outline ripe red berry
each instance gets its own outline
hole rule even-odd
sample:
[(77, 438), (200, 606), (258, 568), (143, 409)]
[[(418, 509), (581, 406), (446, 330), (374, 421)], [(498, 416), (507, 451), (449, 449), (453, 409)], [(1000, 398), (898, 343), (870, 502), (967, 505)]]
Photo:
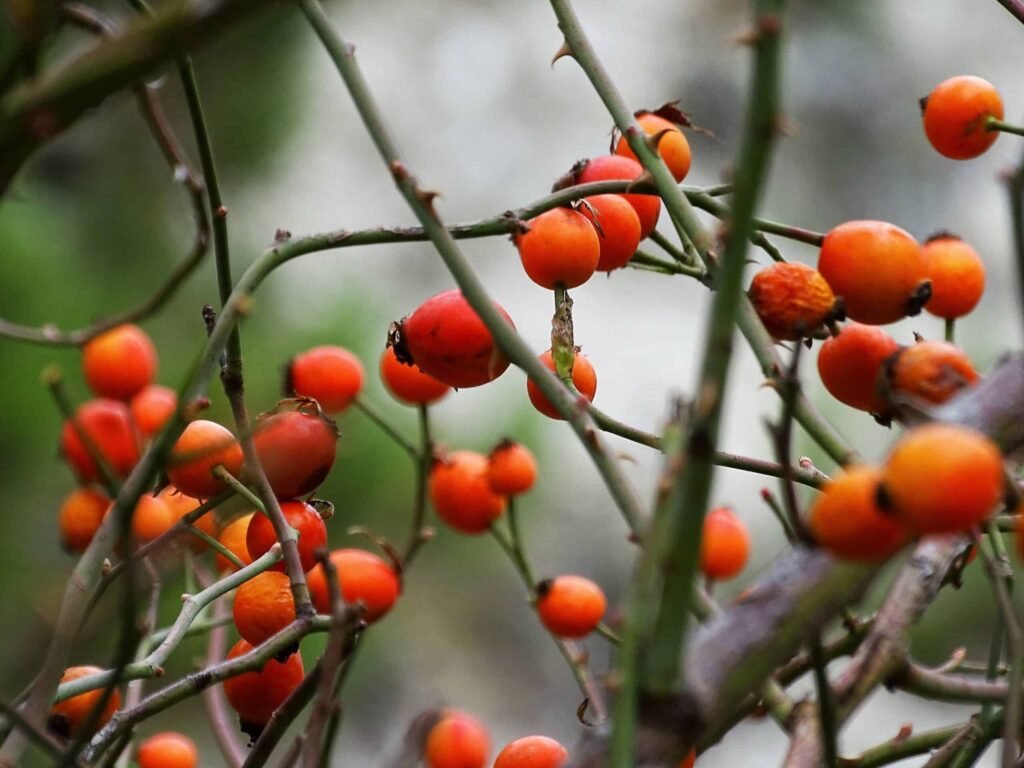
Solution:
[(132, 515), (132, 535), (139, 542), (144, 543), (154, 540), (169, 530), (175, 523), (177, 519), (171, 509), (161, 497), (151, 494), (143, 494), (138, 501)]
[(157, 368), (157, 353), (148, 335), (137, 326), (126, 324), (114, 328), (90, 340), (84, 345), (82, 358), (84, 374), (89, 387), (97, 396), (120, 400), (128, 400), (153, 381)]
[[(82, 735), (94, 709), (103, 697), (104, 689), (98, 688), (69, 698), (51, 707), (47, 723), (48, 730), (64, 738), (77, 738)], [(108, 723), (120, 706), (121, 698), (119, 689), (115, 688), (107, 699), (106, 705), (93, 725), (93, 730), (101, 728)], [(60, 679), (61, 684), (103, 672), (100, 667), (85, 665), (67, 668)]]
[(752, 280), (748, 293), (750, 300), (768, 332), (777, 340), (795, 340), (808, 337), (823, 327), (836, 313), (836, 299), (829, 285), (818, 271), (806, 265), (795, 262), (776, 262), (757, 272)]
[(568, 760), (569, 752), (557, 741), (546, 736), (534, 735), (518, 739), (507, 744), (498, 755), (494, 764), (493, 768), (562, 768)]
[(82, 552), (86, 549), (98, 530), (111, 503), (107, 496), (97, 491), (87, 488), (80, 488), (70, 492), (61, 505), (58, 520), (61, 542), (66, 551), (72, 553)]
[(707, 578), (719, 580), (733, 578), (741, 572), (749, 559), (750, 547), (750, 534), (747, 527), (729, 507), (719, 507), (709, 510), (705, 518), (700, 549), (700, 560), (701, 570)]
[(467, 713), (456, 710), (448, 710), (436, 725), (429, 731), (424, 748), (424, 760), (427, 768), (485, 768), (490, 747), (490, 739), (488, 731), (479, 720)]
[(985, 520), (994, 510), (1003, 493), (1003, 470), (1002, 457), (996, 444), (979, 432), (959, 425), (934, 422), (909, 429), (895, 445), (884, 466), (879, 500), (884, 508), (913, 532), (923, 534), (965, 531)]
[[(396, 355), (400, 362), (416, 365), (424, 372), (452, 387), (471, 387), (485, 384), (501, 375), (508, 368), (509, 362), (497, 347), (490, 332), (459, 290), (453, 289), (432, 297), (399, 323), (392, 337)], [(514, 324), (503, 308), (494, 306), (514, 330)]]
[(66, 421), (62, 428), (60, 442), (62, 455), (82, 482), (98, 481), (99, 471), (90, 451), (78, 435), (80, 429), (117, 477), (126, 477), (134, 467), (139, 458), (140, 452), (138, 437), (127, 406), (119, 401), (104, 399), (94, 399), (84, 403), (77, 409), (73, 420)]
[(953, 344), (942, 341), (920, 341), (907, 347), (901, 348), (888, 362), (888, 396), (898, 406), (899, 398), (907, 396), (935, 404), (944, 403), (962, 389), (975, 383), (980, 378), (965, 353)]
[(457, 531), (468, 534), (478, 534), (486, 532), (493, 521), (500, 517), (505, 511), (506, 502), (505, 497), (494, 492), (488, 482), (488, 459), (477, 452), (463, 450), (450, 453), (436, 461), (429, 474), (429, 496), (439, 518)]
[[(280, 507), (289, 526), (297, 531), (298, 537), (297, 545), (303, 570), (309, 572), (316, 564), (316, 550), (327, 546), (327, 531), (323, 520), (312, 506), (301, 501), (291, 500), (281, 502)], [(251, 558), (255, 559), (266, 553), (278, 540), (271, 522), (267, 515), (257, 514), (250, 519), (246, 535), (246, 547)], [(284, 571), (285, 567), (281, 560), (271, 570)]]
[(380, 364), (380, 375), (383, 383), (392, 396), (401, 402), (412, 405), (426, 405), (437, 401), (444, 397), (451, 389), (448, 385), (423, 372), (418, 366), (404, 364), (398, 361), (393, 347), (387, 347), (382, 354)]
[[(261, 669), (229, 678), (222, 683), (224, 691), (230, 705), (239, 716), (244, 731), (256, 736), (269, 721), (271, 716), (301, 683), (304, 677), (304, 671), (301, 654), (293, 653), (283, 662), (272, 659), (268, 660)], [(241, 639), (232, 648), (226, 657), (230, 660), (244, 655), (253, 649), (253, 645)]]
[(141, 743), (138, 750), (137, 757), (139, 768), (197, 768), (199, 759), (198, 750), (194, 742), (189, 738), (180, 733), (172, 732), (164, 732), (153, 735)]
[[(611, 181), (615, 180), (632, 181), (640, 177), (645, 170), (636, 160), (616, 155), (597, 156), (590, 160), (579, 163), (570, 171), (570, 184), (583, 184), (600, 181)], [(657, 195), (631, 193), (622, 195), (633, 207), (640, 221), (641, 239), (648, 237), (655, 229), (660, 214), (661, 202)]]
[[(577, 350), (575, 355), (572, 373), (572, 379), (575, 389), (589, 402), (593, 401), (597, 388), (597, 380), (596, 371), (586, 356)], [(553, 419), (560, 419), (564, 418), (534, 382), (527, 379), (527, 391), (530, 401), (539, 412)], [(555, 365), (551, 349), (541, 355), (539, 359), (550, 371), (555, 372)]]
[[(167, 505), (176, 524), (183, 517), (197, 508), (201, 503), (198, 499), (185, 495), (172, 485), (168, 485), (156, 495)], [(216, 538), (218, 533), (216, 518), (212, 512), (207, 512), (192, 523), (196, 528), (210, 536)], [(182, 539), (186, 541), (194, 552), (201, 553), (206, 550), (207, 544), (200, 538), (190, 533), (182, 534)]]
[[(257, 513), (246, 513), (236, 518), (223, 527), (218, 537), (218, 542), (226, 549), (237, 557), (239, 561), (246, 565), (250, 564), (253, 559), (249, 553), (247, 545), (247, 534), (250, 523)], [(218, 572), (233, 572), (238, 570), (238, 566), (218, 552), (215, 557)]]
[[(401, 583), (398, 575), (393, 567), (380, 557), (364, 550), (350, 548), (332, 551), (330, 557), (338, 576), (342, 597), (347, 604), (361, 603), (364, 608), (363, 618), (368, 622), (375, 622), (388, 613), (400, 595)], [(327, 614), (331, 612), (330, 593), (323, 567), (318, 565), (307, 574), (307, 583), (313, 604), (320, 613)]]
[[(651, 136), (663, 131), (657, 146), (658, 152), (678, 183), (683, 181), (691, 167), (691, 149), (685, 136), (676, 124), (651, 112), (643, 112), (635, 116), (636, 120), (645, 133)], [(615, 153), (633, 160), (637, 159), (625, 138), (620, 136), (615, 146)]]
[(927, 273), (932, 285), (932, 295), (925, 307), (928, 312), (939, 317), (950, 319), (961, 317), (971, 312), (980, 300), (985, 288), (985, 267), (976, 250), (958, 237), (950, 235), (941, 235), (929, 239), (923, 247), (927, 266)]
[(816, 542), (841, 558), (867, 562), (882, 562), (903, 547), (909, 540), (908, 530), (877, 506), (877, 492), (882, 475), (880, 468), (858, 465), (849, 469), (826, 485), (811, 508), (808, 521), (810, 530)]
[(887, 324), (918, 313), (930, 294), (927, 285), (927, 266), (922, 248), (911, 235), (894, 225), (878, 221), (850, 221), (836, 227), (826, 234), (820, 250), (818, 269), (837, 297), (842, 298), (847, 316), (856, 321), (873, 325)]
[(358, 395), (363, 386), (364, 372), (361, 361), (349, 350), (336, 346), (318, 346), (296, 356), (288, 363), (286, 378), (286, 389), (289, 396), (314, 398), (325, 413), (334, 414), (344, 411)]
[(621, 195), (609, 194), (584, 198), (578, 211), (591, 221), (597, 231), (600, 247), (600, 255), (597, 267), (598, 271), (608, 272), (626, 266), (636, 252), (640, 241), (640, 221), (633, 207)]
[(534, 485), (537, 474), (537, 465), (533, 454), (521, 443), (505, 440), (493, 449), (488, 458), (488, 482), (493, 492), (506, 496), (515, 496), (526, 492)]
[(159, 385), (149, 385), (137, 393), (129, 402), (131, 414), (142, 437), (146, 439), (153, 437), (163, 427), (173, 414), (177, 405), (177, 394), (173, 389)]
[(225, 490), (227, 486), (224, 481), (214, 475), (213, 470), (218, 466), (223, 466), (228, 473), (238, 478), (244, 459), (241, 447), (231, 432), (217, 423), (206, 420), (196, 420), (187, 425), (170, 452), (167, 469), (169, 481), (182, 492), (195, 498), (207, 499)]
[(295, 606), (288, 575), (278, 571), (265, 571), (255, 576), (241, 585), (236, 592), (233, 608), (234, 623), (241, 637), (254, 645), (259, 645), (292, 623), (296, 617)]
[(883, 414), (887, 409), (887, 404), (879, 389), (880, 379), (884, 362), (899, 349), (898, 343), (881, 328), (850, 322), (843, 326), (838, 336), (827, 339), (820, 348), (817, 361), (818, 370), (823, 384), (831, 395), (848, 406), (872, 413)]
[(592, 581), (583, 577), (574, 575), (563, 575), (537, 584), (537, 611), (542, 622), (549, 631), (557, 637), (568, 638), (581, 638), (593, 631), (601, 621), (606, 608), (606, 598), (600, 587)]
[(999, 131), (988, 130), (988, 118), (1003, 120), (1003, 100), (993, 85), (978, 76), (957, 76), (944, 81), (935, 88), (924, 101), (923, 120), (924, 131), (929, 141), (938, 152), (948, 158), (959, 160), (971, 159), (985, 153), (999, 137)]
[(600, 255), (600, 243), (594, 227), (584, 215), (571, 208), (561, 207), (544, 212), (526, 223), (526, 233), (517, 233), (514, 238), (524, 269), (532, 281), (545, 288), (553, 289), (557, 286), (564, 288), (574, 288), (589, 280), (597, 268)]
[(275, 410), (261, 415), (255, 422), (253, 429), (253, 443), (262, 468), (272, 489), (279, 498), (291, 498), (305, 495), (316, 489), (328, 475), (335, 461), (338, 432), (333, 420), (323, 414), (313, 400), (287, 400), (281, 402)]

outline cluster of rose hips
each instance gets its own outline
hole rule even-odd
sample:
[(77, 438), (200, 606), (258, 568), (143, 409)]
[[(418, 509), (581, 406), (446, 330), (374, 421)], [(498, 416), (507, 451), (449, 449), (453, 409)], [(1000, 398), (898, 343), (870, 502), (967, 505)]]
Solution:
[[(825, 335), (816, 364), (826, 390), (844, 404), (873, 414), (884, 424), (906, 407), (924, 410), (943, 403), (980, 378), (967, 356), (951, 342), (922, 340), (904, 347), (879, 327), (925, 310), (950, 323), (974, 310), (984, 292), (985, 266), (976, 251), (958, 237), (942, 232), (921, 245), (899, 227), (884, 222), (851, 221), (838, 226), (823, 236), (817, 270), (802, 264), (776, 263), (756, 274), (749, 289), (750, 299), (770, 334), (777, 340), (800, 340)], [(960, 426), (932, 424), (907, 430), (882, 467), (855, 466), (828, 484), (809, 510), (808, 526), (815, 540), (841, 557), (869, 561), (885, 560), (917, 535), (968, 531), (988, 517), (1004, 496), (1003, 466), (998, 448), (989, 438)], [(1002, 119), (1002, 104), (994, 87), (977, 77), (956, 77), (941, 83), (924, 102), (924, 131), (934, 147), (945, 156), (964, 160), (982, 154), (999, 136), (990, 123)], [(852, 320), (841, 328), (836, 323), (846, 316)]]

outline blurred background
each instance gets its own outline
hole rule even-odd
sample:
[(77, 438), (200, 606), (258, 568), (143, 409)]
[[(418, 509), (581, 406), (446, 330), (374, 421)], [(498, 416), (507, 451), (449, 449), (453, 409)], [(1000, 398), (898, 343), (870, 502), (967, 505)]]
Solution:
[[(957, 232), (978, 249), (988, 265), (988, 289), (979, 310), (958, 324), (958, 337), (981, 372), (1021, 340), (1006, 198), (1000, 175), (1024, 149), (1011, 135), (974, 162), (959, 163), (939, 157), (922, 135), (917, 100), (947, 76), (982, 75), (1001, 89), (1010, 122), (1024, 116), (1024, 83), (1018, 73), (1024, 30), (995, 2), (801, 0), (789, 3), (783, 86), (788, 135), (779, 143), (761, 214), (822, 232), (849, 218), (893, 221), (921, 239), (940, 228)], [(577, 65), (568, 59), (549, 65), (561, 39), (547, 3), (391, 1), (330, 3), (328, 9), (343, 35), (357, 46), (359, 62), (413, 171), (425, 187), (442, 191), (439, 212), (450, 224), (488, 216), (537, 200), (575, 160), (607, 152), (611, 121)], [(397, 741), (414, 714), (443, 703), (474, 712), (492, 729), (495, 751), (512, 738), (539, 731), (571, 745), (580, 733), (575, 713), (580, 697), (561, 657), (527, 606), (523, 588), (494, 541), (440, 530), (406, 577), (403, 600), (369, 635), (345, 690), (345, 714), (335, 765), (366, 766)], [(412, 222), (328, 59), (297, 12), (282, 7), (249, 22), (194, 57), (227, 203), (236, 276), (271, 242), (278, 227), (299, 234)], [(187, 251), (192, 233), (190, 210), (127, 95), (113, 97), (31, 159), (0, 206), (0, 315), (15, 321), (72, 328), (139, 302)], [(60, 419), (38, 376), (47, 363), (60, 364), (76, 401), (87, 398), (76, 351), (35, 347), (1, 339), (0, 486), (9, 528), (0, 568), (0, 626), (8, 628), (0, 661), (0, 694), (9, 699), (27, 683), (41, 658), (73, 559), (60, 551), (55, 520), (73, 476), (55, 455)], [(411, 437), (416, 415), (389, 399), (375, 373), (388, 324), (454, 283), (428, 244), (353, 249), (310, 255), (284, 266), (267, 281), (242, 329), (249, 407), (256, 413), (276, 403), (282, 366), (290, 355), (317, 344), (343, 344), (359, 354), (368, 369), (365, 396)], [(695, 162), (687, 183), (707, 186), (727, 178), (742, 122), (749, 55), (735, 40), (747, 27), (747, 2), (579, 1), (576, 6), (593, 44), (630, 104), (639, 109), (674, 100), (718, 139), (690, 133)], [(506, 434), (526, 443), (542, 461), (540, 485), (520, 503), (528, 548), (539, 574), (580, 573), (601, 583), (614, 607), (623, 595), (633, 558), (624, 525), (570, 429), (533, 411), (520, 372), (512, 368), (491, 386), (454, 393), (433, 409), (436, 438), (446, 446), (485, 451)], [(574, 290), (576, 338), (599, 372), (598, 406), (635, 427), (659, 430), (670, 395), (690, 393), (696, 376), (708, 291), (689, 279), (624, 269)], [(403, 541), (412, 504), (413, 467), (401, 451), (355, 411), (342, 414), (338, 464), (319, 493), (338, 507), (329, 525), (332, 546), (363, 545), (344, 532), (357, 523)], [(960, 591), (947, 590), (913, 636), (913, 653), (925, 663), (939, 663), (960, 645), (983, 659), (994, 608), (977, 563)], [(552, 297), (525, 277), (513, 245), (499, 238), (462, 243), (487, 286), (537, 352), (547, 349)], [(178, 386), (204, 340), (200, 306), (218, 302), (211, 256), (157, 316), (143, 323), (161, 350), (160, 383)], [(751, 456), (770, 456), (763, 422), (779, 411), (743, 341), (738, 342), (721, 447)], [(841, 735), (842, 752), (850, 755), (895, 735), (904, 722), (920, 730), (966, 720), (972, 708), (931, 704), (881, 690)], [(730, 470), (717, 471), (713, 502), (731, 504), (754, 531), (754, 558), (739, 581), (719, 589), (723, 600), (756, 578), (786, 544), (757, 492), (775, 481)], [(787, 742), (771, 721), (748, 721), (700, 759), (699, 766), (779, 765)], [(883, 456), (893, 434), (823, 392), (814, 365), (815, 351), (803, 359), (807, 393), (868, 457)], [(197, 699), (144, 723), (140, 733), (182, 727), (201, 744), (204, 766), (221, 764)], [(661, 463), (654, 451), (608, 437), (641, 496), (650, 499)], [(112, 603), (89, 625), (73, 661), (105, 665), (114, 651), (106, 624)], [(179, 83), (168, 74), (161, 95), (177, 131), (195, 157)], [(901, 342), (942, 335), (941, 320), (924, 315), (891, 328)], [(167, 567), (163, 622), (175, 616), (181, 571)], [(73, 32), (64, 32), (47, 65), (93, 43)], [(197, 641), (181, 648), (169, 673), (186, 673), (204, 649)], [(787, 257), (815, 263), (815, 249), (775, 238)], [(797, 449), (830, 472), (832, 465), (800, 434)], [(595, 672), (607, 669), (607, 646), (588, 640)], [(229, 420), (222, 393), (212, 388), (213, 418)], [(123, 3), (97, 2), (111, 16), (125, 17)], [(303, 644), (308, 663), (317, 656), (322, 638)]]

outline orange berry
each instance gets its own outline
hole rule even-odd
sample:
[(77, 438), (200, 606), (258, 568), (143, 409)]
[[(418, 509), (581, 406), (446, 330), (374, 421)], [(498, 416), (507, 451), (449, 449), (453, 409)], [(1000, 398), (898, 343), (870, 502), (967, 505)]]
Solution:
[[(597, 157), (577, 164), (570, 172), (571, 184), (583, 184), (601, 181), (611, 181), (615, 180), (632, 181), (643, 175), (644, 169), (636, 160), (615, 155)], [(661, 200), (654, 194), (632, 194), (621, 195), (634, 209), (640, 221), (641, 239), (647, 238), (654, 230), (660, 214)]]
[(925, 307), (928, 312), (936, 316), (948, 319), (954, 319), (970, 313), (981, 299), (985, 285), (985, 267), (978, 253), (968, 244), (956, 236), (946, 234), (930, 238), (923, 247), (927, 265), (927, 273), (932, 285), (932, 295)]
[[(197, 508), (201, 504), (199, 500), (183, 494), (172, 485), (168, 485), (156, 495), (167, 505), (173, 516), (175, 525), (183, 517)], [(208, 512), (193, 523), (195, 527), (215, 539), (218, 535), (216, 518), (212, 512)], [(182, 538), (188, 540), (190, 546), (193, 551), (200, 553), (206, 550), (207, 546), (203, 540), (191, 534), (184, 534)]]
[(723, 506), (709, 510), (704, 522), (700, 552), (700, 568), (707, 578), (720, 580), (733, 578), (741, 572), (749, 559), (750, 547), (750, 536), (748, 528), (730, 508)]
[(546, 580), (537, 585), (537, 611), (542, 623), (553, 635), (563, 638), (582, 638), (594, 630), (600, 622), (606, 610), (606, 598), (600, 587), (591, 580), (575, 575), (563, 575), (552, 579)]
[(898, 351), (889, 363), (888, 375), (889, 393), (891, 398), (908, 395), (935, 404), (941, 404), (949, 399), (963, 388), (973, 384), (980, 378), (962, 350), (950, 343), (942, 341), (920, 341)]
[[(271, 716), (300, 684), (305, 677), (301, 654), (293, 653), (283, 662), (272, 659), (268, 660), (261, 669), (226, 679), (223, 683), (223, 689), (230, 705), (239, 716), (244, 732), (257, 735), (267, 723)], [(243, 639), (238, 641), (229, 652), (227, 658), (234, 659), (251, 651), (254, 646)]]
[[(691, 165), (691, 149), (685, 136), (676, 124), (653, 113), (644, 112), (636, 115), (636, 120), (646, 134), (651, 135), (664, 131), (657, 145), (658, 152), (677, 182), (681, 182), (689, 172)], [(615, 154), (637, 161), (636, 157), (625, 138), (620, 136), (615, 145)]]
[(635, 210), (621, 195), (609, 194), (585, 198), (578, 212), (591, 221), (598, 234), (600, 253), (597, 270), (607, 272), (626, 266), (636, 252), (640, 241), (640, 222)]
[[(253, 559), (250, 555), (247, 546), (247, 532), (251, 521), (256, 513), (248, 513), (234, 519), (225, 526), (218, 537), (219, 543), (238, 558), (242, 562), (247, 565), (251, 563)], [(215, 560), (219, 572), (233, 572), (238, 570), (237, 566), (220, 553), (216, 553)]]
[(162, 498), (151, 494), (143, 494), (138, 501), (132, 515), (132, 535), (137, 541), (144, 543), (154, 540), (169, 530), (176, 522), (175, 515)]
[(62, 427), (60, 439), (60, 452), (82, 482), (98, 481), (100, 473), (90, 451), (79, 437), (79, 429), (83, 432), (117, 477), (126, 477), (134, 467), (139, 458), (140, 452), (138, 437), (127, 406), (120, 402), (108, 399), (93, 399), (79, 406), (73, 419), (78, 428), (73, 425), (72, 420), (65, 421)]
[(565, 288), (574, 288), (589, 280), (598, 266), (601, 248), (597, 233), (588, 218), (571, 208), (561, 207), (544, 212), (526, 223), (527, 232), (515, 235), (514, 242), (519, 252), (524, 269), (532, 281), (545, 288), (552, 289), (558, 286)]
[(196, 768), (200, 762), (197, 748), (194, 742), (185, 735), (174, 732), (162, 732), (154, 735), (141, 743), (138, 750), (137, 759), (139, 768)]
[[(303, 571), (310, 571), (317, 563), (315, 552), (319, 549), (327, 546), (327, 531), (324, 521), (311, 505), (298, 500), (282, 501), (280, 507), (289, 526), (298, 532), (297, 544)], [(251, 517), (246, 536), (246, 545), (250, 558), (255, 559), (266, 553), (278, 540), (270, 519), (261, 513)], [(277, 571), (285, 571), (284, 561), (280, 561), (271, 569)]]
[(297, 618), (288, 575), (278, 571), (264, 571), (241, 585), (236, 592), (233, 608), (233, 617), (240, 636), (254, 645), (259, 645), (292, 623)]
[(983, 434), (963, 426), (943, 423), (929, 423), (909, 429), (894, 447), (883, 469), (880, 501), (883, 507), (914, 533), (924, 534), (965, 531), (986, 519), (999, 501), (1004, 491), (1002, 458), (997, 446)]
[(825, 486), (811, 508), (808, 523), (814, 539), (822, 546), (844, 559), (869, 562), (882, 562), (903, 547), (909, 539), (907, 530), (877, 505), (877, 490), (883, 473), (877, 467), (857, 466), (849, 469)]
[(155, 347), (147, 334), (135, 325), (125, 324), (114, 328), (95, 337), (85, 344), (82, 351), (82, 359), (85, 378), (91, 390), (98, 396), (120, 400), (128, 400), (153, 381), (157, 368), (157, 355)]
[(429, 483), (429, 496), (439, 518), (457, 531), (468, 534), (486, 533), (492, 522), (505, 513), (506, 499), (492, 490), (488, 482), (488, 458), (476, 452), (463, 450), (450, 453), (435, 462), (430, 472)]
[[(104, 687), (74, 696), (52, 706), (50, 710), (47, 725), (52, 732), (64, 738), (76, 738), (80, 736), (94, 709), (102, 699), (104, 692)], [(119, 690), (115, 688), (107, 700), (103, 710), (94, 725), (94, 730), (98, 730), (108, 723), (120, 706), (121, 698)], [(86, 665), (67, 668), (60, 679), (61, 684), (103, 672), (102, 668)]]
[(822, 327), (835, 313), (836, 299), (829, 285), (818, 271), (804, 264), (793, 262), (784, 263), (776, 262), (756, 273), (749, 288), (748, 295), (758, 315), (773, 338), (777, 340), (795, 340), (807, 337)]
[[(493, 336), (459, 290), (453, 289), (431, 297), (397, 325), (397, 329), (391, 334), (396, 356), (400, 362), (416, 365), (425, 373), (452, 387), (471, 387), (485, 384), (501, 375), (508, 367), (509, 361), (495, 344)], [(505, 310), (495, 303), (495, 308), (511, 328), (515, 327)]]
[[(332, 551), (330, 557), (338, 576), (342, 597), (347, 604), (361, 603), (364, 608), (363, 618), (371, 623), (383, 617), (398, 599), (401, 591), (401, 582), (394, 568), (382, 558), (363, 550), (351, 548)], [(307, 574), (307, 583), (314, 606), (322, 614), (330, 613), (331, 609), (326, 575), (322, 566), (318, 565)]]
[(557, 741), (548, 737), (539, 735), (534, 735), (521, 738), (508, 743), (499, 754), (492, 768), (561, 768), (567, 762), (569, 755), (568, 751)]
[(69, 493), (61, 504), (58, 521), (62, 546), (67, 552), (74, 553), (84, 552), (97, 532), (110, 505), (110, 499), (104, 494), (88, 488), (79, 488)]
[(881, 414), (886, 412), (887, 405), (878, 385), (885, 361), (899, 349), (898, 343), (885, 331), (877, 327), (851, 322), (843, 326), (838, 336), (827, 339), (820, 348), (817, 361), (818, 370), (823, 384), (831, 395), (848, 406), (872, 413)]
[(393, 347), (387, 347), (382, 354), (380, 364), (380, 375), (383, 383), (392, 396), (401, 402), (413, 405), (430, 404), (444, 397), (451, 390), (448, 385), (423, 372), (418, 366), (404, 364), (398, 361)]
[(427, 768), (485, 768), (490, 747), (490, 739), (488, 731), (479, 720), (467, 713), (455, 710), (447, 710), (441, 720), (429, 731), (424, 748), (424, 761)]
[(923, 127), (928, 140), (939, 153), (951, 159), (964, 160), (976, 157), (987, 151), (999, 136), (999, 132), (987, 128), (987, 120), (991, 117), (1001, 121), (1004, 113), (1002, 99), (993, 85), (978, 76), (957, 76), (943, 81), (923, 101)]
[(336, 346), (318, 346), (293, 357), (287, 368), (286, 390), (289, 396), (309, 397), (316, 400), (325, 413), (334, 414), (345, 411), (363, 388), (364, 370), (361, 361), (349, 350)]
[(850, 221), (836, 227), (826, 234), (820, 250), (818, 269), (838, 297), (842, 298), (847, 316), (856, 321), (873, 325), (886, 324), (917, 313), (927, 299), (927, 267), (922, 248), (912, 236), (895, 225), (877, 221)]
[[(577, 350), (575, 354), (572, 375), (573, 386), (588, 402), (592, 402), (596, 394), (597, 386), (597, 380), (596, 371), (586, 356)], [(550, 418), (560, 420), (564, 418), (540, 389), (532, 380), (528, 379), (527, 384), (528, 397), (536, 410)], [(551, 349), (540, 355), (539, 359), (550, 371), (555, 372), (555, 365)]]
[(231, 432), (223, 426), (209, 420), (196, 420), (187, 425), (170, 452), (167, 469), (168, 478), (182, 493), (197, 498), (207, 499), (226, 489), (226, 484), (213, 474), (213, 469), (220, 464), (232, 475), (237, 477), (240, 473), (244, 459), (241, 447)]
[(253, 429), (253, 444), (261, 466), (272, 489), (277, 497), (286, 499), (305, 495), (316, 489), (328, 475), (335, 461), (338, 430), (333, 420), (323, 414), (313, 400), (287, 400), (281, 402), (274, 411), (260, 415), (256, 420)]
[(487, 477), (489, 485), (494, 492), (506, 496), (515, 496), (526, 492), (534, 485), (537, 474), (537, 465), (533, 454), (521, 443), (505, 440), (493, 449), (488, 458), (488, 466)]
[(131, 398), (129, 405), (132, 417), (142, 437), (147, 439), (155, 436), (171, 417), (176, 409), (177, 401), (177, 395), (175, 391), (167, 387), (159, 385), (149, 385), (141, 390)]

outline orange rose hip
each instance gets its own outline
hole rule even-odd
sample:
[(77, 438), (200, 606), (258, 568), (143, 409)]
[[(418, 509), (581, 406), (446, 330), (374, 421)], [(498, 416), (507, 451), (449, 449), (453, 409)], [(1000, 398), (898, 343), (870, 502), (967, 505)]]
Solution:
[(542, 623), (555, 636), (565, 638), (581, 638), (593, 631), (601, 621), (607, 605), (604, 593), (596, 583), (581, 576), (573, 575), (564, 575), (544, 581), (537, 585), (537, 611)]
[(918, 313), (930, 294), (926, 262), (922, 248), (913, 237), (898, 227), (881, 221), (850, 221), (836, 227), (826, 234), (819, 255), (818, 270), (828, 283), (835, 295), (843, 300), (846, 314), (852, 320), (873, 325), (887, 324)]
[[(657, 146), (657, 151), (677, 182), (683, 181), (691, 167), (691, 149), (687, 139), (678, 125), (651, 112), (642, 112), (636, 115), (637, 122), (647, 135), (652, 136), (660, 132), (662, 133)], [(635, 154), (624, 137), (620, 136), (615, 144), (615, 154), (637, 161)]]
[[(597, 386), (597, 378), (596, 371), (587, 357), (577, 350), (575, 355), (572, 373), (572, 381), (575, 388), (588, 402), (592, 402), (596, 394)], [(535, 408), (541, 413), (550, 418), (559, 420), (564, 418), (550, 401), (533, 381), (528, 379), (526, 384), (528, 397)], [(540, 362), (551, 371), (555, 372), (556, 368), (550, 348), (539, 357)]]
[(492, 522), (504, 514), (506, 503), (505, 497), (493, 491), (488, 481), (488, 458), (479, 453), (464, 450), (451, 453), (436, 461), (430, 473), (428, 489), (431, 501), (440, 519), (455, 530), (468, 534), (481, 534), (488, 530)]
[(871, 562), (883, 561), (903, 547), (909, 539), (908, 530), (877, 506), (877, 491), (883, 474), (879, 468), (867, 466), (851, 467), (826, 485), (810, 509), (808, 524), (815, 541), (841, 558), (858, 561)]
[(83, 371), (89, 387), (97, 396), (120, 400), (128, 400), (152, 382), (155, 376), (158, 362), (156, 350), (148, 335), (140, 328), (134, 325), (127, 324), (118, 326), (95, 337), (84, 345), (82, 353)]
[(879, 388), (885, 361), (899, 349), (898, 343), (885, 331), (878, 327), (849, 322), (842, 327), (838, 335), (825, 340), (818, 353), (817, 366), (823, 384), (828, 392), (839, 401), (853, 408), (882, 415), (887, 409), (887, 404)]
[(758, 315), (773, 338), (777, 340), (795, 340), (809, 336), (836, 316), (836, 299), (829, 285), (818, 271), (806, 265), (795, 262), (776, 262), (756, 273), (749, 288), (748, 295)]
[(986, 152), (999, 137), (998, 131), (988, 129), (988, 118), (1002, 120), (1004, 113), (1001, 96), (992, 84), (980, 77), (961, 75), (944, 80), (923, 101), (923, 127), (928, 140), (939, 153), (951, 159), (962, 160), (974, 158)]
[(640, 221), (634, 209), (621, 195), (610, 194), (592, 196), (584, 199), (579, 209), (580, 213), (591, 221), (598, 235), (600, 252), (597, 270), (606, 272), (625, 267), (635, 254), (640, 242)]
[(1001, 499), (1004, 490), (1002, 457), (996, 444), (979, 432), (959, 425), (934, 422), (909, 429), (895, 445), (883, 468), (879, 499), (881, 506), (912, 531), (919, 534), (945, 533), (965, 531), (985, 520)]
[(729, 507), (720, 507), (709, 510), (705, 518), (700, 549), (700, 567), (705, 576), (711, 579), (727, 579), (732, 578), (741, 572), (749, 559), (750, 545), (750, 536), (748, 528)]
[(591, 278), (598, 266), (601, 251), (601, 247), (597, 232), (591, 222), (582, 214), (571, 208), (561, 207), (544, 212), (526, 223), (527, 231), (514, 237), (514, 242), (519, 252), (524, 269), (532, 281), (545, 288), (553, 289), (557, 286), (567, 289), (577, 287)]
[(956, 236), (945, 234), (930, 238), (923, 247), (927, 265), (927, 273), (932, 285), (932, 295), (925, 308), (930, 314), (947, 319), (959, 318), (971, 312), (981, 299), (985, 285), (985, 267), (978, 253), (968, 244)]

